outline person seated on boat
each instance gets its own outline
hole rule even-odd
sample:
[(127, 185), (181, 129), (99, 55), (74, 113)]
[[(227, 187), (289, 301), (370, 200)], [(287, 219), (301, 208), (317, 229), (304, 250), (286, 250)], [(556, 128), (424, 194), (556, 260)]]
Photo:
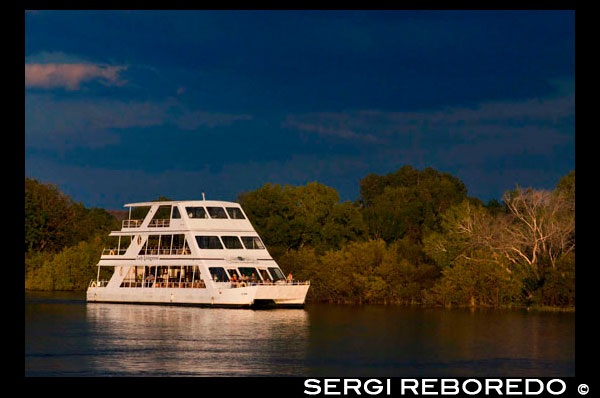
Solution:
[(233, 288), (237, 288), (238, 286), (238, 281), (236, 273), (233, 273), (232, 277), (231, 278), (231, 287)]
[(150, 287), (152, 284), (155, 278), (153, 274), (149, 274), (146, 278), (146, 287)]
[(293, 281), (293, 276), (291, 272), (290, 272), (288, 276), (287, 277), (287, 282), (290, 283)]
[(250, 282), (255, 286), (258, 281), (257, 277), (256, 277), (255, 273), (252, 273), (250, 278)]

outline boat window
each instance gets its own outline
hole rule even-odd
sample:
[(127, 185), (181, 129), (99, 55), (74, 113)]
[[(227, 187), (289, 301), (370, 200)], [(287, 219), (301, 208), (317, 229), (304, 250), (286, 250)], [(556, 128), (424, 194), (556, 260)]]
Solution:
[(171, 249), (172, 235), (161, 235), (161, 238), (159, 248), (159, 254), (163, 254), (166, 255), (171, 254)]
[(155, 269), (156, 267), (149, 266), (145, 266), (144, 271), (144, 287), (152, 287), (153, 284), (156, 277), (155, 274)]
[(223, 249), (223, 247), (218, 237), (216, 236), (196, 236), (196, 240), (200, 249)]
[(267, 281), (268, 280), (272, 280), (268, 273), (266, 269), (259, 269), (259, 272), (263, 280)]
[(201, 278), (201, 274), (200, 270), (198, 266), (193, 266), (192, 273), (192, 283), (193, 283), (192, 287), (197, 288), (206, 288), (206, 286), (203, 279)]
[(150, 206), (139, 206), (141, 207), (136, 207), (130, 208), (131, 210), (131, 215), (130, 219), (143, 220), (144, 220), (148, 213), (151, 208)]
[(152, 219), (155, 220), (163, 219), (167, 219), (170, 217), (171, 211), (171, 205), (160, 205), (157, 210)]
[(170, 254), (179, 255), (183, 254), (186, 255), (190, 255), (191, 253), (189, 246), (184, 234), (175, 234), (177, 235), (173, 235), (172, 249), (170, 250)]
[(181, 217), (179, 210), (177, 206), (173, 206), (172, 209), (172, 214), (171, 218), (174, 219), (180, 219)]
[(217, 267), (210, 267), (209, 270), (211, 274), (212, 279), (216, 282), (225, 282), (229, 281), (229, 278), (226, 273), (224, 269), (225, 268)]
[(258, 237), (241, 237), (241, 238), (246, 249), (262, 249), (266, 248), (264, 246)]
[(121, 287), (142, 287), (144, 268), (143, 266), (131, 266), (128, 271), (120, 286)]
[(236, 269), (227, 269), (228, 272), (230, 276), (236, 275), (238, 279), (240, 276), (240, 275)]
[(189, 218), (196, 219), (205, 219), (209, 218), (204, 207), (186, 207), (186, 211), (187, 213)]
[(223, 243), (227, 249), (243, 249), (243, 247), (238, 237), (236, 236), (221, 236)]
[(138, 254), (141, 255), (156, 255), (160, 253), (158, 253), (159, 245), (159, 235), (150, 235)]
[(240, 208), (234, 207), (227, 207), (226, 209), (228, 214), (231, 219), (245, 219), (245, 218)]
[(242, 275), (247, 277), (252, 278), (252, 273), (258, 279), (260, 278), (257, 269), (252, 267), (239, 267), (239, 270)]
[(211, 218), (216, 219), (226, 219), (228, 218), (223, 208), (221, 207), (207, 207), (208, 212)]
[(285, 280), (286, 279), (282, 272), (279, 268), (273, 267), (269, 267), (268, 269), (273, 278), (274, 281), (283, 280)]

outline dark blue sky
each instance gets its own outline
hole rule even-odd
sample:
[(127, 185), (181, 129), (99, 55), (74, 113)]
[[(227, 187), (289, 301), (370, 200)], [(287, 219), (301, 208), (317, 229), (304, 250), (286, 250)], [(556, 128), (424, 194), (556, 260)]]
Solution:
[(359, 197), (359, 180), (370, 172), (385, 174), (407, 164), (420, 169), (429, 166), (458, 176), (467, 186), (470, 195), (487, 200), (519, 185), (551, 189), (561, 177), (574, 168), (575, 115), (574, 68), (574, 11), (275, 11), (196, 11), (174, 12), (127, 11), (101, 12), (34, 11), (25, 13), (25, 175), (58, 184), (62, 190), (88, 206), (119, 208), (126, 202), (150, 200), (162, 195), (177, 199), (196, 199), (205, 191), (208, 198), (231, 200), (244, 190), (255, 189), (266, 182), (300, 184), (316, 180), (337, 189), (343, 201)]

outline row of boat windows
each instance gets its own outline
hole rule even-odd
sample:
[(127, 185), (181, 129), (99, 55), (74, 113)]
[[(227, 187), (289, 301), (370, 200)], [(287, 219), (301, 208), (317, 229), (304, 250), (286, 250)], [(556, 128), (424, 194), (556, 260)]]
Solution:
[(217, 282), (229, 282), (234, 275), (236, 280), (241, 281), (247, 280), (251, 282), (275, 282), (279, 280), (285, 280), (285, 277), (280, 269), (275, 267), (269, 267), (266, 269), (258, 269), (254, 267), (249, 267), (227, 268), (227, 270), (222, 267), (209, 267), (210, 274), (212, 279)]
[[(265, 248), (259, 237), (255, 236), (195, 236), (199, 249), (236, 249), (261, 250)], [(140, 255), (155, 254), (191, 254), (188, 243), (184, 234), (174, 234), (172, 235), (150, 235), (148, 239), (139, 252)], [(139, 235), (138, 239), (140, 244), (142, 239)]]
[[(122, 282), (121, 287), (174, 287), (205, 288), (206, 286), (198, 266), (135, 266), (130, 268)], [(231, 267), (226, 269), (223, 267), (210, 267), (209, 270), (211, 277), (215, 282), (228, 282), (233, 278), (238, 281), (247, 281), (251, 283), (256, 282), (276, 282), (280, 280), (285, 280), (285, 277), (280, 269), (276, 267), (259, 268), (253, 267)], [(121, 267), (119, 272), (123, 273), (123, 267)]]
[[(120, 287), (133, 287), (164, 288), (168, 287), (172, 288), (176, 287), (187, 288), (206, 288), (206, 284), (201, 277), (201, 273), (198, 266), (134, 266), (130, 268), (122, 282)], [(120, 267), (120, 272), (122, 276), (124, 267)]]
[[(216, 219), (246, 219), (242, 212), (240, 208), (234, 207), (226, 207), (225, 209), (222, 207), (185, 207), (187, 215), (191, 219), (209, 219), (207, 218)], [(173, 213), (172, 218), (175, 219), (182, 218), (177, 207), (173, 207)]]
[(196, 236), (197, 243), (200, 249), (223, 249), (224, 247), (227, 249), (264, 249), (264, 246), (258, 237), (254, 237), (242, 236), (240, 242), (240, 237), (234, 236)]

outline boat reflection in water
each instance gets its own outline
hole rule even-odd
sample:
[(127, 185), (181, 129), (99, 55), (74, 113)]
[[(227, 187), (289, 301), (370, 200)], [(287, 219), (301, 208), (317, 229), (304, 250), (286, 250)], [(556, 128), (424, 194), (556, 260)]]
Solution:
[(147, 305), (115, 305), (99, 304), (88, 304), (86, 314), (88, 326), (93, 331), (90, 342), (96, 352), (91, 358), (94, 373), (108, 375), (196, 375), (200, 376), (291, 375), (303, 373), (303, 360), (306, 356), (308, 336), (308, 316), (305, 310), (280, 309), (264, 311), (250, 311), (242, 309), (211, 309)]

